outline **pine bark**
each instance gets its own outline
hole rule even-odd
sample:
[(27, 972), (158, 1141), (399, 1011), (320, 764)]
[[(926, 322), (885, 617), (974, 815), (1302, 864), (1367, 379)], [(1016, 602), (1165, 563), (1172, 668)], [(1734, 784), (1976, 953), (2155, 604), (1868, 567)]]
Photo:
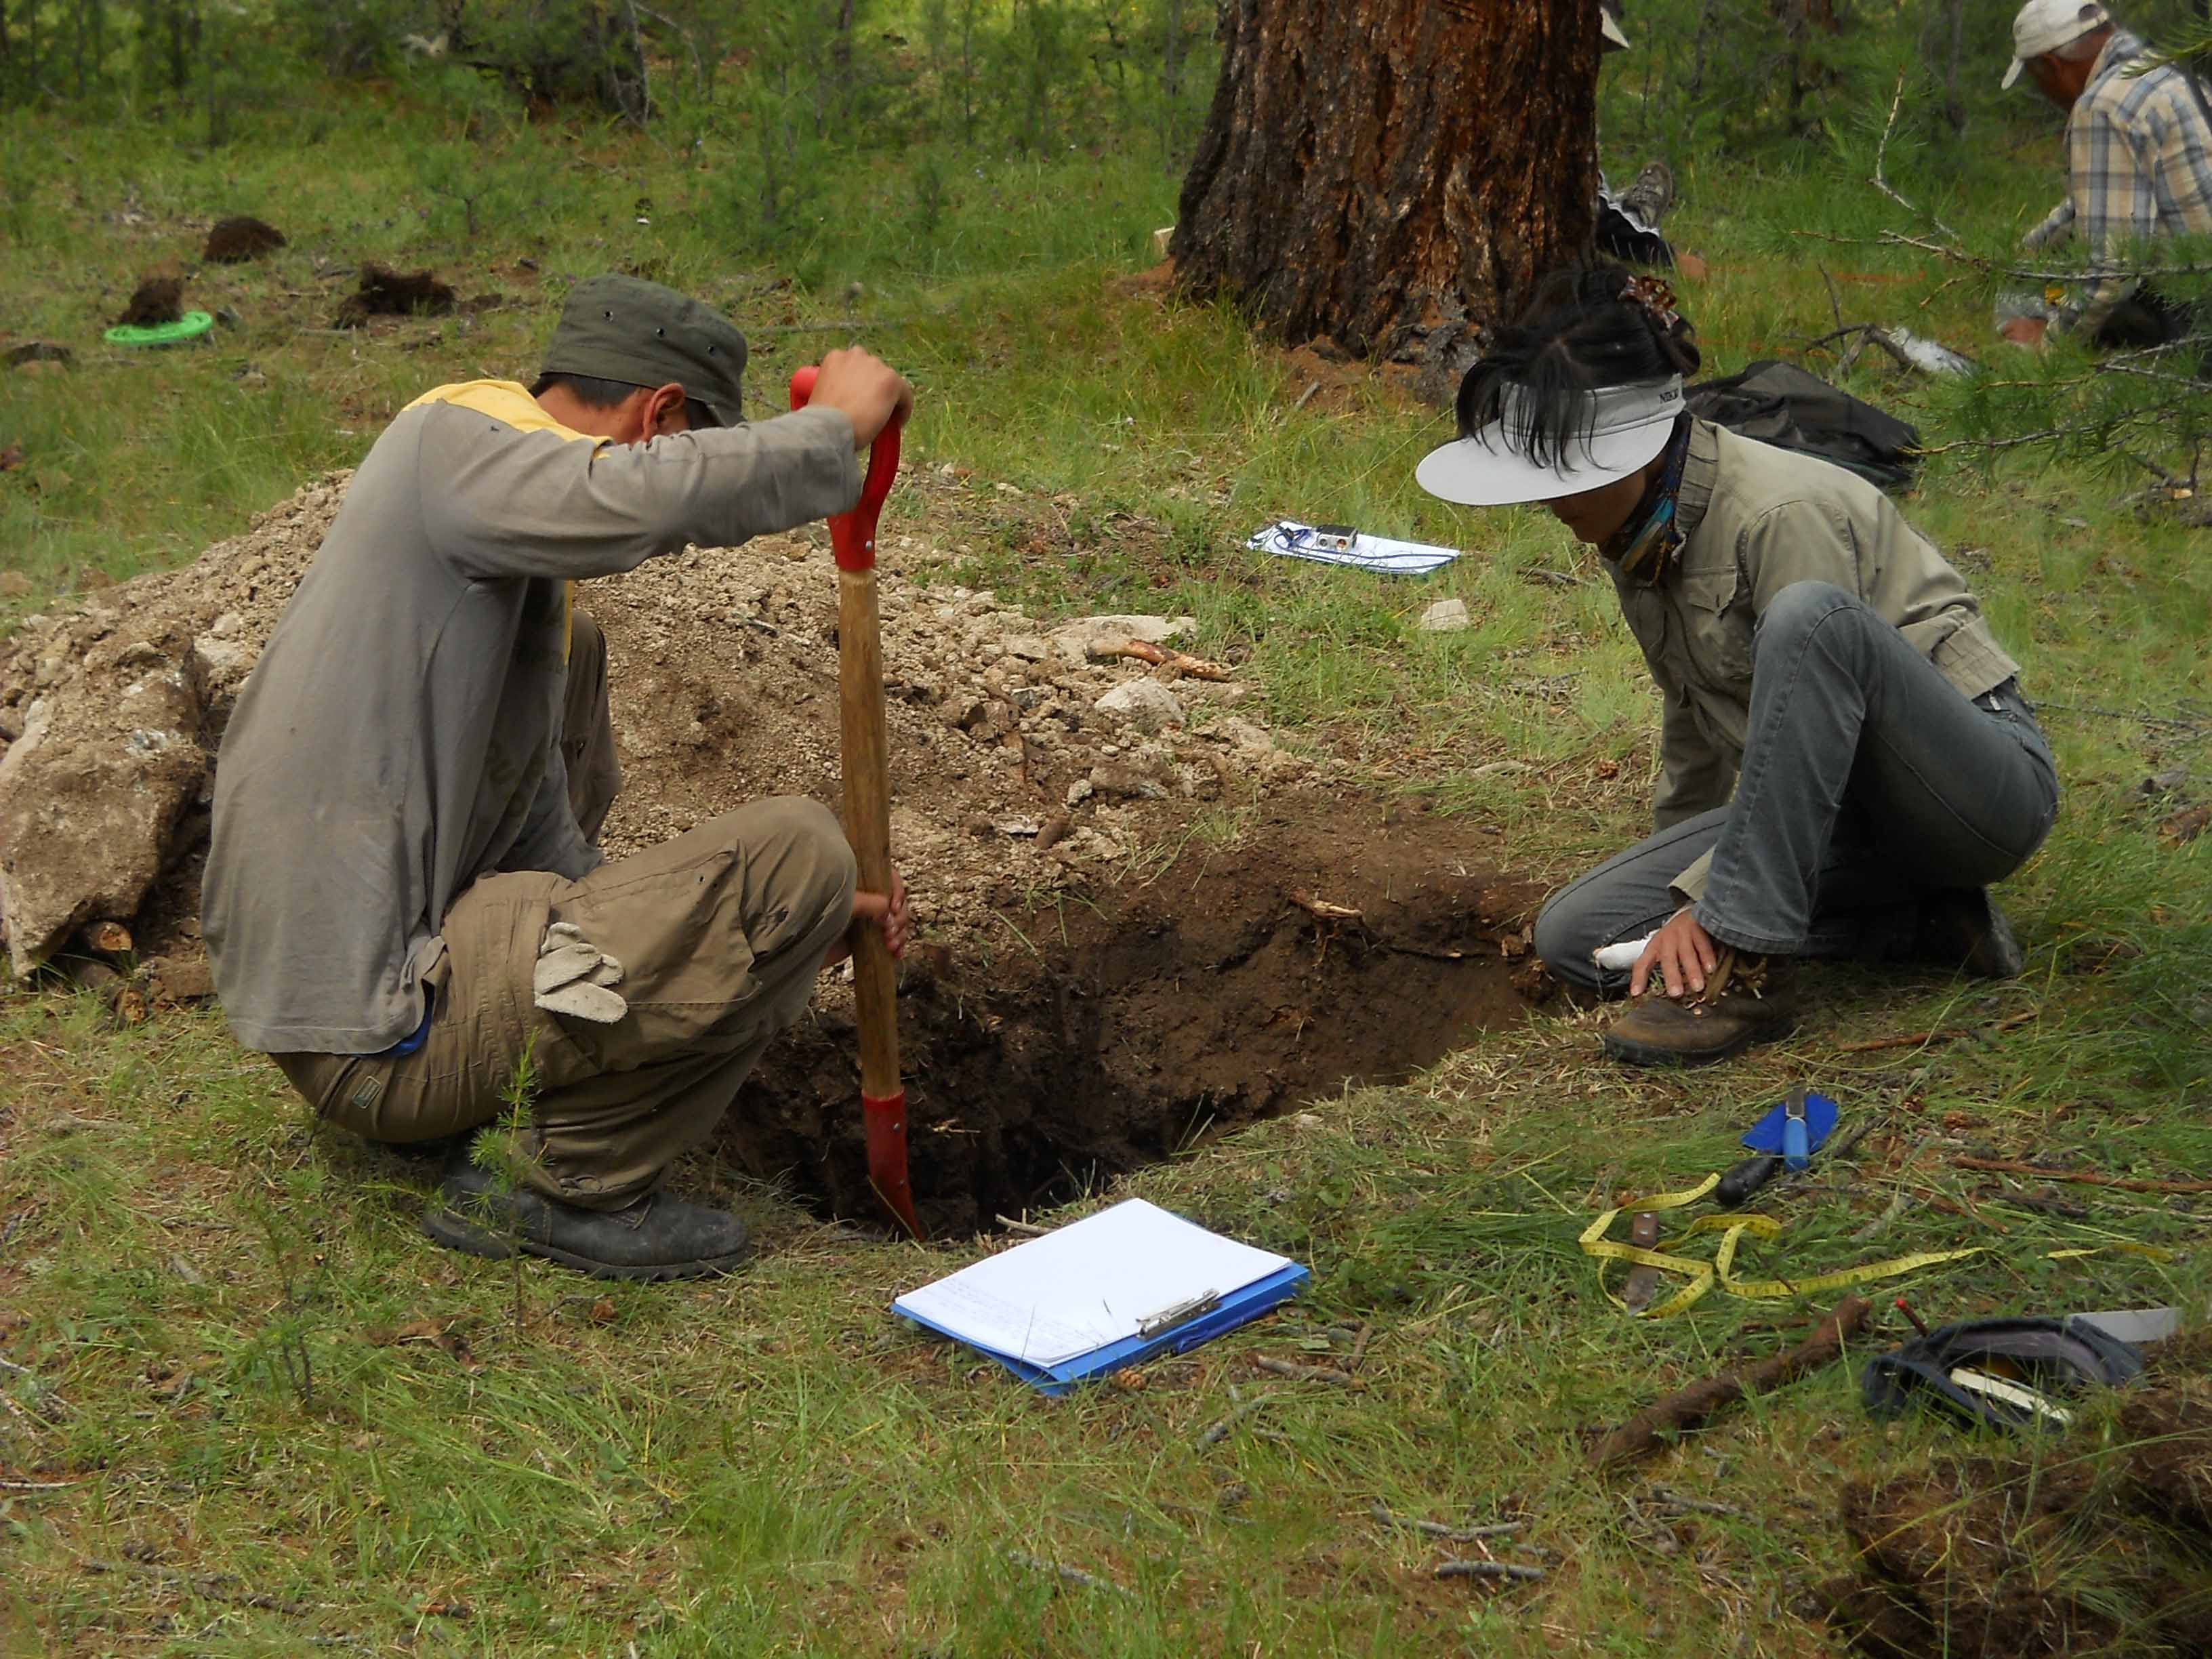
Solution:
[(1234, 299), (1286, 344), (1327, 339), (1354, 355), (1421, 364), (1424, 390), (1442, 397), (1487, 329), (1516, 312), (1541, 275), (1587, 253), (1595, 228), (1595, 106), (1600, 34), (1597, 0), (1221, 0), (1221, 71), (1209, 118), (1183, 187), (1171, 254), (1186, 292)]

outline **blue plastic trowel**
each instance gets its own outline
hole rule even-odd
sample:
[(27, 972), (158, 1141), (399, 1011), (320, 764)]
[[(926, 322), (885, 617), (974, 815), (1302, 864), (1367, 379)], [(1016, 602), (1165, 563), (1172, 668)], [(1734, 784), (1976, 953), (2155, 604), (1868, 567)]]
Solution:
[(1740, 1207), (1783, 1169), (1802, 1172), (1834, 1128), (1838, 1115), (1838, 1104), (1829, 1097), (1799, 1088), (1763, 1117), (1742, 1138), (1742, 1144), (1757, 1154), (1733, 1167), (1723, 1176), (1713, 1195), (1723, 1207)]

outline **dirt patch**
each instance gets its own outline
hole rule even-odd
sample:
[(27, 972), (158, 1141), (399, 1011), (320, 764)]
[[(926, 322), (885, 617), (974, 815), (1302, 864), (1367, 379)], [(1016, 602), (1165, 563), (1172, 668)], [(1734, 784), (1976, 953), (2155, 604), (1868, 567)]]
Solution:
[[(895, 530), (883, 538), (880, 602), (891, 732), (893, 847), (915, 889), (924, 937), (903, 990), (918, 1192), (934, 1224), (951, 1230), (1035, 1205), (1224, 1127), (1364, 1079), (1400, 1078), (1520, 1008), (1510, 984), (1535, 890), (1496, 876), (1479, 829), (1350, 789), (1336, 761), (1294, 750), (1251, 716), (1249, 690), (1127, 655), (1132, 642), (1188, 641), (1186, 619), (1140, 614), (1041, 619), (968, 587), (927, 586), (908, 572), (944, 564), (941, 548)], [(63, 616), (27, 617), (0, 662), (0, 916), (19, 972), (108, 920), (127, 925), (144, 969), (133, 989), (151, 1007), (205, 993), (197, 917), (216, 750), (234, 697), (337, 512), (343, 476), (313, 484), (189, 568), (105, 590)], [(672, 556), (581, 589), (578, 603), (605, 631), (623, 787), (603, 836), (611, 857), (641, 850), (747, 800), (784, 793), (839, 800), (836, 583), (825, 538), (803, 534)], [(862, 1175), (848, 993), (827, 982), (814, 1018), (777, 1048), (730, 1121), (730, 1155), (836, 1213), (876, 1214)]]
[(2024, 1457), (1938, 1459), (1925, 1468), (1853, 1484), (1844, 1495), (1843, 1522), (1857, 1553), (1858, 1573), (1826, 1590), (1830, 1622), (1863, 1653), (1887, 1658), (1941, 1652), (1968, 1659), (2087, 1653), (2212, 1656), (2212, 1391), (2199, 1370), (2206, 1346), (2201, 1338), (2177, 1343), (2121, 1401), (2112, 1457), (2087, 1445), (2058, 1444), (2038, 1463)]
[(143, 279), (135, 289), (125, 310), (113, 320), (120, 326), (155, 327), (177, 323), (182, 319), (183, 281), (175, 276), (153, 276)]
[[(1230, 845), (1188, 845), (1162, 870), (1078, 881), (1037, 904), (1002, 891), (994, 934), (925, 948), (906, 975), (900, 1001), (915, 1188), (932, 1231), (966, 1231), (1071, 1196), (1085, 1187), (1357, 1082), (1395, 1082), (1526, 1011), (1511, 980), (1540, 890), (1483, 867), (1473, 829), (1346, 796), (1294, 792)], [(753, 1172), (782, 1180), (828, 1212), (874, 1220), (880, 1212), (866, 1184), (850, 1000), (838, 990), (771, 1050), (720, 1132), (724, 1150)], [(1309, 907), (1318, 891), (1360, 919), (1317, 918)]]
[(274, 227), (251, 216), (236, 216), (222, 219), (211, 228), (204, 246), (203, 258), (210, 264), (242, 264), (288, 245), (286, 237)]
[(362, 326), (373, 316), (443, 315), (455, 308), (456, 291), (428, 269), (404, 274), (373, 262), (363, 265), (356, 293), (347, 297), (332, 319), (332, 326), (343, 329)]

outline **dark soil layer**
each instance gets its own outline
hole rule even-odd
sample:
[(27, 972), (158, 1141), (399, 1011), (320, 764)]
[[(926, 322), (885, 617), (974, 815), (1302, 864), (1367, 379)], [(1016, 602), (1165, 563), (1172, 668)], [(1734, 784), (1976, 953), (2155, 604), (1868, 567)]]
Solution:
[(2206, 1346), (2202, 1338), (2176, 1340), (2123, 1398), (2111, 1456), (2079, 1437), (2051, 1446), (2044, 1458), (1938, 1459), (1925, 1468), (1852, 1485), (1844, 1494), (1843, 1521), (1858, 1555), (1858, 1575), (1828, 1588), (1829, 1620), (1861, 1653), (1892, 1659), (1934, 1654), (1998, 1659), (2079, 1653), (2212, 1657), (2212, 1389), (2203, 1372)]
[[(1512, 981), (1540, 889), (1484, 867), (1474, 829), (1357, 799), (1318, 796), (1278, 802), (1276, 814), (1226, 850), (1189, 844), (1164, 872), (1034, 908), (1001, 894), (1006, 948), (964, 955), (923, 947), (908, 967), (902, 991), (902, 1037), (916, 1203), (933, 1234), (977, 1230), (1190, 1146), (1212, 1134), (1337, 1091), (1346, 1081), (1395, 1082), (1525, 1011)], [(776, 1042), (721, 1128), (722, 1150), (754, 1173), (786, 1181), (809, 1203), (832, 1215), (881, 1220), (866, 1173), (853, 1029), (846, 1015), (826, 1009)], [(1300, 899), (1352, 908), (1359, 919), (1318, 919)]]

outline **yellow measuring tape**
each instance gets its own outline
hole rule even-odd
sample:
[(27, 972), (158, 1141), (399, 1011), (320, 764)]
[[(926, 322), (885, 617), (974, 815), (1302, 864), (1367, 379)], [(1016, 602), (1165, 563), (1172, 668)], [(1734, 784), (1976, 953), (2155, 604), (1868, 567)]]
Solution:
[[(1667, 1300), (1644, 1310), (1638, 1317), (1663, 1317), (1686, 1311), (1718, 1285), (1727, 1294), (1750, 1300), (1776, 1300), (1826, 1292), (1891, 1278), (1983, 1253), (1986, 1247), (1907, 1254), (1810, 1277), (1753, 1280), (1739, 1279), (1731, 1272), (1738, 1244), (1746, 1234), (1770, 1242), (1782, 1234), (1782, 1223), (1758, 1213), (1711, 1215), (1694, 1219), (1663, 1249), (1649, 1249), (1606, 1240), (1605, 1237), (1622, 1213), (1662, 1212), (1686, 1207), (1704, 1199), (1718, 1186), (1720, 1176), (1713, 1175), (1692, 1189), (1651, 1195), (1604, 1212), (1579, 1236), (1582, 1250), (1599, 1261), (1600, 1285), (1610, 1300), (1626, 1310), (1626, 1304), (1605, 1284), (1606, 1261), (1621, 1261), (1685, 1276), (1688, 1282)], [(2155, 1246), (2119, 1241), (2102, 1246), (2052, 1250), (2047, 1260), (2070, 1260), (2110, 1251), (2140, 1255), (2161, 1262), (2174, 1260), (2174, 1252)], [(1722, 1233), (1721, 1243), (1710, 1262), (1670, 1252), (1690, 1238), (1713, 1231)]]
[[(1605, 1236), (1626, 1209), (1617, 1206), (1601, 1214), (1579, 1237), (1582, 1249), (1600, 1261), (1600, 1282), (1608, 1298), (1626, 1310), (1626, 1304), (1604, 1283), (1605, 1261), (1621, 1261), (1686, 1276), (1688, 1282), (1671, 1297), (1645, 1310), (1639, 1317), (1667, 1317), (1686, 1310), (1718, 1285), (1728, 1294), (1751, 1300), (1787, 1299), (1879, 1280), (1979, 1254), (1984, 1247), (1891, 1257), (1835, 1272), (1799, 1279), (1750, 1280), (1737, 1278), (1731, 1270), (1738, 1244), (1746, 1233), (1767, 1241), (1780, 1237), (1783, 1224), (1773, 1218), (1755, 1213), (1706, 1216), (1693, 1221), (1662, 1249), (1648, 1249), (1606, 1240)], [(1638, 1213), (1678, 1209), (1699, 1201), (1716, 1188), (1721, 1178), (1715, 1174), (1694, 1188), (1637, 1199), (1632, 1208)], [(1722, 1234), (1721, 1244), (1710, 1262), (1669, 1252), (1693, 1237), (1717, 1231)]]

